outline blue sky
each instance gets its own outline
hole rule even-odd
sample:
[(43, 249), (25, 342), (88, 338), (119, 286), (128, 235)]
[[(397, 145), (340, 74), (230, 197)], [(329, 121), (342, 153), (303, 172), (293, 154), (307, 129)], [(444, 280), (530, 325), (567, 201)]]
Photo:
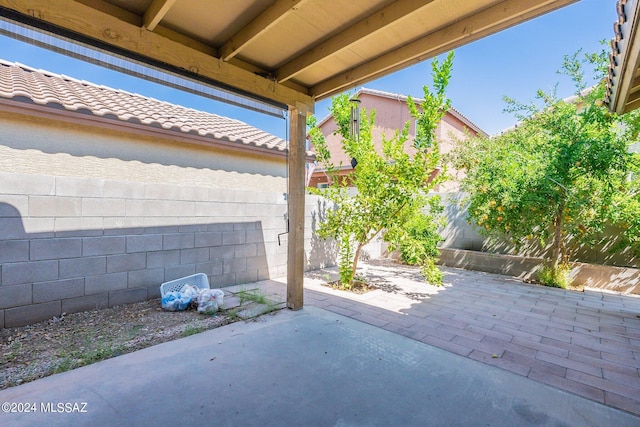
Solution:
[[(558, 82), (558, 97), (572, 96), (574, 89), (566, 77), (557, 74), (564, 56), (582, 48), (586, 53), (601, 50), (600, 40), (610, 40), (613, 36), (613, 23), (617, 18), (615, 0), (582, 0), (577, 3), (491, 36), (456, 49), (453, 74), (448, 93), (454, 107), (489, 134), (494, 134), (515, 124), (517, 120), (511, 115), (503, 112), (505, 105), (502, 97), (506, 95), (524, 103), (533, 99), (538, 89), (552, 90)], [(0, 35), (0, 59), (19, 63), (83, 80), (238, 119), (284, 138), (288, 135), (285, 120), (217, 102), (122, 74), (38, 48)], [(419, 97), (423, 95), (422, 87), (430, 81), (430, 62), (426, 61), (364, 85), (369, 88)], [(323, 100), (316, 104), (316, 115), (321, 119), (326, 116), (330, 100)]]

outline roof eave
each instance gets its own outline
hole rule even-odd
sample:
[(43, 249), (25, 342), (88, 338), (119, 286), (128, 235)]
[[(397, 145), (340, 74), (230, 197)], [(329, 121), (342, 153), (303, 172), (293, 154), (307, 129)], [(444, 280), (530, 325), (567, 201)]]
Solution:
[[(283, 158), (287, 157), (287, 149), (261, 147), (250, 144), (243, 144), (231, 141), (188, 133), (142, 124), (101, 117), (86, 113), (69, 111), (62, 108), (5, 98), (0, 98), (0, 111), (5, 111), (11, 113), (32, 116), (102, 128), (125, 130), (134, 134), (158, 137), (175, 141), (211, 147), (231, 152)], [(314, 156), (307, 152), (307, 160), (312, 160)]]
[(632, 92), (639, 84), (636, 78), (637, 71), (640, 64), (640, 33), (638, 29), (638, 22), (640, 18), (640, 0), (619, 0), (617, 4), (618, 12), (618, 19), (614, 24), (615, 38), (611, 40), (612, 52), (610, 58), (609, 74), (607, 85), (607, 102), (611, 111), (621, 115), (640, 106), (640, 92)]

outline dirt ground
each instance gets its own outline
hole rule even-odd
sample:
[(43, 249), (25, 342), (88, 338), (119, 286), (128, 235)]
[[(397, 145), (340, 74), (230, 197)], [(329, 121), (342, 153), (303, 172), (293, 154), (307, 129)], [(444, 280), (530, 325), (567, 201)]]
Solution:
[(228, 324), (240, 320), (233, 312), (218, 311), (215, 316), (200, 314), (194, 309), (178, 312), (162, 311), (159, 299), (111, 308), (64, 315), (58, 318), (23, 327), (0, 329), (0, 390), (9, 387), (112, 357)]

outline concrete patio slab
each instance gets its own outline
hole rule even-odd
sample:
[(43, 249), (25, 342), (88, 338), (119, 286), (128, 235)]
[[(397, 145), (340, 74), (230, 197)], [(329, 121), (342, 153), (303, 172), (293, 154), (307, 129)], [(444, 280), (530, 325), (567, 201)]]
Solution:
[[(316, 307), (307, 307), (299, 312), (282, 311), (253, 322), (241, 322), (111, 359), (0, 392), (0, 402), (35, 404), (36, 411), (29, 413), (1, 413), (0, 420), (3, 426), (45, 425), (62, 426), (218, 425), (225, 426), (476, 426), (480, 425), (495, 426), (637, 426), (640, 419), (627, 413), (506, 371)], [(75, 409), (86, 412), (64, 413)]]

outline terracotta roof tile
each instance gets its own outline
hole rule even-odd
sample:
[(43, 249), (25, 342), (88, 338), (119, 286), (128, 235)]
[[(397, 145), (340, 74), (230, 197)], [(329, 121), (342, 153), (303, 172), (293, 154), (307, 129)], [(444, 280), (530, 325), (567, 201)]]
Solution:
[(11, 99), (21, 102), (27, 101), (39, 105), (81, 113), (127, 122), (131, 122), (158, 128), (251, 146), (284, 152), (287, 144), (283, 139), (237, 120), (177, 105), (136, 94), (103, 86), (32, 68), (19, 64), (0, 60), (0, 98)]

